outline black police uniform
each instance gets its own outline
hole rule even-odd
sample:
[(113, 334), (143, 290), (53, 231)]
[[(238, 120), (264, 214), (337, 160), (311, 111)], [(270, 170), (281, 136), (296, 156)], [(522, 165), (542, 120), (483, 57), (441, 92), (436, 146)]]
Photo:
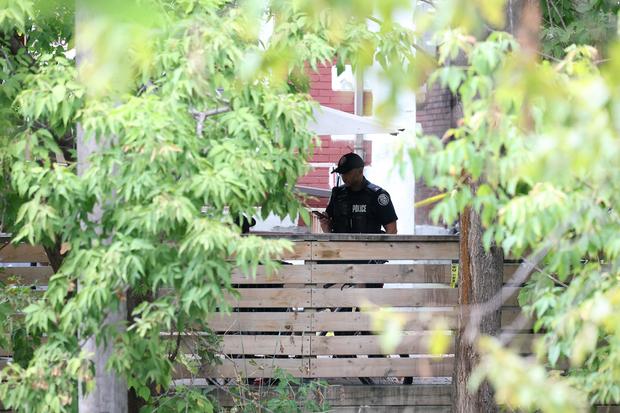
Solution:
[[(361, 191), (353, 191), (344, 185), (333, 188), (326, 212), (331, 219), (332, 233), (360, 233), (373, 234), (382, 233), (382, 226), (397, 220), (397, 216), (389, 194), (383, 189), (364, 178)], [(367, 264), (371, 263), (378, 264), (386, 261), (359, 261), (349, 260), (347, 261), (332, 261), (328, 263), (354, 263)], [(366, 288), (383, 288), (383, 283), (367, 283)], [(360, 376), (360, 381), (365, 384), (372, 384), (372, 380)], [(373, 333), (367, 331), (358, 333), (369, 336)], [(352, 311), (352, 308), (342, 308), (338, 311)], [(346, 332), (335, 332), (335, 335), (346, 335)], [(328, 288), (334, 284), (327, 284), (323, 287)]]
[[(330, 200), (325, 212), (331, 217), (332, 233), (361, 233), (374, 234), (383, 233), (381, 227), (398, 219), (389, 195), (385, 190), (364, 178), (361, 191), (353, 191), (344, 185), (333, 188)], [(372, 261), (331, 261), (331, 263), (371, 263), (375, 264), (386, 262)], [(378, 283), (370, 283), (365, 286), (371, 288), (381, 288), (384, 284)], [(333, 284), (327, 284), (327, 288)]]
[(381, 227), (398, 219), (388, 193), (380, 187), (371, 183), (364, 177), (362, 189), (358, 191), (353, 191), (344, 185), (333, 188), (330, 200), (325, 212), (331, 217), (332, 232), (337, 233), (383, 233)]

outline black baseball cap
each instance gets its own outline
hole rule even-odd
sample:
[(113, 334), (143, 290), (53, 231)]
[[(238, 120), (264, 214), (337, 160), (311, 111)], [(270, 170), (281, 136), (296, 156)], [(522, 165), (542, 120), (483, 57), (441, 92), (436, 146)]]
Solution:
[(346, 173), (354, 169), (366, 166), (365, 165), (363, 159), (358, 155), (352, 152), (346, 154), (342, 156), (338, 162), (338, 167), (331, 172), (333, 173), (337, 173), (341, 174)]

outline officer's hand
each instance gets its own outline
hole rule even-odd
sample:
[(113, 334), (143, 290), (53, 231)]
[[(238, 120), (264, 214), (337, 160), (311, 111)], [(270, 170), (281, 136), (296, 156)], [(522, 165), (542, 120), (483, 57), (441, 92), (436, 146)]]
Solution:
[(331, 232), (331, 220), (328, 215), (321, 213), (317, 211), (313, 211), (313, 212), (317, 217), (319, 220), (322, 230), (327, 233)]
[(329, 218), (325, 217), (320, 217), (319, 220), (321, 227), (322, 231), (325, 233), (331, 233), (331, 221)]

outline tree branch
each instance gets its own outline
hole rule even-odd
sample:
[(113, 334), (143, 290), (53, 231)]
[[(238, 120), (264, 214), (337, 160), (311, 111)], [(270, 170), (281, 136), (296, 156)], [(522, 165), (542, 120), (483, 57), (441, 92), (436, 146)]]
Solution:
[(553, 0), (548, 0), (548, 1), (553, 7), (556, 12), (565, 31), (566, 29), (567, 31), (567, 27), (564, 20), (562, 15), (557, 8), (558, 7), (554, 4)]
[[(412, 45), (417, 52), (418, 52), (433, 62), (435, 66), (438, 66), (438, 62), (436, 58), (425, 50), (416, 44), (414, 42)], [(367, 19), (380, 25), (383, 25), (383, 22), (379, 19), (373, 16), (368, 16)], [(430, 4), (432, 3), (427, 3)]]
[[(487, 302), (471, 306), (467, 310), (469, 313), (469, 320), (465, 332), (465, 336), (467, 340), (473, 343), (478, 335), (478, 327), (483, 316), (499, 309), (508, 298), (503, 296), (501, 290)], [(513, 275), (510, 281), (515, 284), (522, 284), (528, 277), (538, 264), (547, 254), (552, 247), (548, 246), (542, 249), (538, 252), (532, 254), (527, 258), (524, 261)]]
[(179, 330), (179, 326), (180, 322), (179, 320), (181, 316), (180, 312), (180, 308), (177, 314), (177, 321), (176, 326), (177, 334), (175, 346), (174, 350), (168, 357), (170, 362), (174, 362), (177, 358), (180, 347), (181, 341), (181, 333)]
[(197, 121), (196, 130), (196, 134), (201, 137), (204, 126), (204, 121), (209, 117), (217, 115), (228, 112), (232, 110), (229, 105), (225, 105), (225, 106), (212, 109), (205, 111), (198, 111), (193, 109), (189, 111), (194, 117)]

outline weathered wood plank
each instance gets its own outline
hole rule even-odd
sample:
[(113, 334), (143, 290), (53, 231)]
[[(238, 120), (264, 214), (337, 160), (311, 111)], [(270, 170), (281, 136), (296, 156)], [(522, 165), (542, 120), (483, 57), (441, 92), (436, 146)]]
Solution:
[(257, 231), (250, 234), (268, 238), (284, 238), (296, 241), (360, 241), (401, 242), (405, 241), (416, 242), (450, 242), (458, 244), (459, 235), (408, 235), (398, 234), (394, 235), (388, 234), (365, 234), (343, 233), (278, 233), (261, 231)]
[[(244, 274), (239, 270), (235, 270), (232, 275), (232, 284), (281, 284), (340, 283), (434, 283), (448, 284), (450, 280), (450, 265), (382, 265), (364, 264), (360, 265), (350, 264), (329, 264), (327, 265), (315, 265), (311, 269), (310, 265), (284, 265), (275, 274), (268, 274), (262, 266), (258, 267), (256, 277)], [(28, 285), (46, 285), (53, 274), (52, 268), (48, 266), (27, 267), (1, 267), (0, 272), (0, 279), (5, 280), (12, 276), (19, 276), (22, 283)]]
[(532, 346), (535, 340), (543, 336), (540, 334), (531, 334), (527, 333), (513, 334), (502, 333), (501, 335), (503, 339), (507, 340), (507, 346), (523, 354), (531, 354), (533, 350)]
[(312, 266), (312, 282), (317, 283), (443, 283), (448, 284), (450, 281), (450, 265), (425, 265), (421, 264), (415, 265), (345, 264), (316, 264)]
[[(413, 264), (409, 265), (397, 264), (393, 265), (365, 264), (321, 264), (307, 265), (283, 265), (273, 274), (267, 273), (264, 266), (258, 266), (256, 277), (244, 274), (239, 269), (235, 269), (232, 274), (232, 284), (275, 284), (346, 283), (434, 283), (450, 284), (450, 265), (438, 264)], [(6, 280), (9, 276), (16, 275), (20, 276), (22, 283), (28, 285), (32, 284), (46, 285), (53, 272), (52, 268), (48, 266), (36, 267), (3, 267), (0, 271), (0, 280)], [(504, 280), (509, 282), (513, 273), (518, 268), (518, 264), (506, 264), (504, 268)]]
[(509, 307), (519, 307), (518, 300), (518, 295), (522, 287), (502, 287), (502, 297), (504, 301), (504, 306)]
[[(391, 283), (434, 283), (449, 284), (451, 280), (451, 266), (447, 264), (313, 264), (312, 269), (312, 282), (317, 283), (370, 283), (374, 282)], [(504, 266), (504, 282), (512, 286), (512, 277), (520, 265), (507, 262)]]
[[(236, 332), (240, 331), (275, 332), (343, 331), (372, 331), (372, 312), (333, 312), (327, 311), (313, 312), (258, 312), (235, 312), (228, 315), (216, 313), (211, 316), (208, 321), (210, 328), (217, 332)], [(395, 311), (389, 315), (403, 320), (403, 331), (414, 331), (424, 329), (437, 328), (440, 321), (446, 323), (447, 328), (455, 328), (455, 314), (453, 310), (440, 310), (432, 311), (432, 308), (420, 308), (427, 311)], [(508, 329), (519, 315), (521, 311), (516, 307), (502, 308), (502, 328)], [(532, 321), (528, 320), (518, 331), (529, 331), (532, 327)]]
[(294, 241), (293, 244), (293, 251), (286, 251), (282, 254), (280, 258), (286, 260), (311, 260), (312, 254), (311, 256), (312, 246), (311, 242), (305, 241)]
[(312, 314), (305, 312), (294, 312), (235, 312), (228, 315), (221, 313), (213, 314), (208, 320), (209, 327), (216, 332), (295, 332), (311, 331), (311, 320)]
[(257, 336), (251, 335), (224, 335), (220, 337), (222, 341), (220, 351), (225, 354), (246, 354), (275, 355), (310, 355), (311, 347), (310, 341), (311, 337), (307, 336), (290, 335), (284, 336), (272, 335), (274, 336), (262, 335)]
[[(332, 409), (337, 407), (366, 406), (393, 406), (397, 408), (401, 406), (449, 406), (451, 402), (451, 385), (414, 385), (410, 386), (388, 385), (330, 385), (321, 392), (320, 397), (328, 403)], [(223, 407), (232, 407), (235, 401), (230, 392), (214, 386), (204, 386), (208, 391)], [(258, 399), (262, 401), (276, 396), (273, 390), (264, 386), (249, 386), (248, 391)]]
[(245, 274), (238, 269), (235, 269), (232, 274), (232, 284), (280, 284), (284, 283), (301, 284), (312, 283), (311, 277), (312, 267), (309, 265), (283, 265), (274, 273), (268, 273), (264, 266), (259, 266), (255, 277)]
[(343, 241), (316, 241), (312, 243), (312, 259), (317, 260), (361, 260), (384, 259), (435, 259), (454, 260), (458, 259), (458, 244), (453, 242), (373, 242), (353, 241), (349, 242)]
[[(273, 377), (275, 368), (278, 367), (296, 377), (321, 378), (348, 377), (398, 377), (403, 376), (426, 377), (450, 377), (453, 369), (453, 359), (449, 357), (438, 358), (340, 358), (336, 359), (332, 358), (304, 359), (278, 358), (226, 359), (219, 365), (201, 367), (197, 377), (220, 377), (224, 378), (245, 377)], [(175, 366), (174, 379), (192, 378), (190, 373), (182, 366)]]
[[(414, 332), (404, 334), (395, 348), (387, 352), (381, 344), (381, 337), (377, 336), (315, 336), (311, 337), (311, 351), (312, 355), (369, 355), (392, 354), (430, 354), (430, 346), (433, 333), (429, 332)], [(445, 352), (450, 354), (454, 352), (454, 337), (451, 331), (440, 332), (435, 333), (447, 336), (450, 344)]]
[(451, 413), (452, 409), (450, 405), (440, 406), (382, 406), (372, 405), (368, 403), (361, 406), (335, 407), (330, 409), (330, 413)]
[(316, 288), (312, 290), (312, 306), (317, 308), (340, 307), (358, 307), (372, 305), (387, 307), (414, 307), (437, 306), (451, 306), (456, 305), (458, 290), (449, 288), (401, 288), (393, 289), (371, 288), (346, 288), (342, 289), (334, 288), (322, 289)]
[[(244, 334), (242, 335), (219, 335), (219, 347), (215, 351), (222, 354), (231, 355), (259, 355), (263, 356), (302, 355), (310, 355), (310, 336), (290, 335), (256, 335)], [(201, 333), (181, 335), (181, 342), (180, 351), (191, 354), (196, 352), (196, 348), (200, 343), (201, 337)], [(177, 340), (177, 334), (172, 335), (164, 334), (165, 340)]]
[(49, 279), (53, 273), (52, 267), (48, 266), (35, 267), (29, 266), (27, 267), (0, 267), (0, 281), (7, 282), (12, 277), (17, 277), (19, 281), (19, 284), (26, 285), (47, 285)]
[(10, 244), (2, 244), (0, 251), (0, 262), (8, 263), (17, 262), (49, 262), (48, 258), (43, 248), (37, 245), (23, 244), (16, 245)]
[(352, 377), (398, 377), (402, 376), (427, 377), (447, 377), (452, 375), (454, 362), (453, 357), (428, 358), (324, 358), (310, 359), (310, 377), (317, 378)]
[[(371, 355), (394, 354), (429, 354), (430, 342), (433, 333), (429, 331), (414, 331), (403, 333), (401, 340), (391, 352), (387, 353), (381, 346), (381, 338), (377, 335), (369, 336), (350, 335), (346, 336), (284, 335), (232, 335), (228, 334), (220, 335), (221, 343), (219, 350), (222, 354), (237, 355), (249, 355), (258, 354), (267, 356), (280, 355)], [(530, 354), (532, 350), (532, 343), (542, 335), (526, 333), (509, 334), (502, 333), (502, 339), (508, 339), (508, 346), (523, 354)], [(186, 334), (182, 339), (182, 351), (189, 352), (193, 349), (196, 338)], [(452, 354), (454, 350), (454, 340), (450, 339), (446, 354)], [(6, 357), (12, 356), (12, 352), (0, 347), (0, 356)], [(446, 336), (453, 336), (453, 332), (445, 331)], [(176, 335), (166, 337), (175, 341)]]
[(311, 289), (307, 288), (239, 288), (240, 298), (234, 298), (227, 294), (226, 299), (232, 307), (245, 308), (250, 308), (254, 307), (261, 308), (270, 308), (311, 307)]
[[(313, 314), (312, 319), (312, 331), (371, 331), (373, 328), (372, 320), (377, 317), (371, 312), (339, 312), (321, 311)], [(392, 311), (389, 316), (398, 319), (402, 322), (402, 331), (410, 331), (437, 328), (440, 324), (445, 322), (446, 328), (454, 328), (456, 317), (454, 310), (448, 310), (430, 311), (432, 309), (428, 307), (427, 311)]]
[(533, 327), (534, 321), (526, 317), (525, 318), (523, 323), (518, 322), (522, 315), (521, 309), (518, 307), (502, 307), (501, 314), (501, 325), (503, 330), (514, 331), (531, 331)]
[(324, 393), (326, 399), (330, 405), (334, 407), (341, 406), (362, 406), (366, 405), (375, 406), (419, 406), (450, 405), (452, 387), (449, 385), (419, 385), (405, 386), (383, 385), (333, 385), (328, 387)]
[[(449, 288), (400, 288), (394, 289), (372, 288), (346, 288), (342, 289), (334, 288), (239, 288), (240, 298), (226, 297), (232, 307), (246, 308), (257, 307), (267, 308), (290, 307), (311, 307), (318, 308), (341, 307), (358, 307), (372, 304), (384, 307), (398, 307), (455, 306), (457, 297), (457, 290)], [(509, 287), (507, 291), (510, 295), (516, 292), (512, 291)]]
[[(210, 366), (202, 366), (199, 370), (197, 377), (222, 378), (235, 378), (239, 377), (248, 378), (264, 378), (273, 377), (276, 367), (296, 377), (309, 377), (309, 359), (273, 358), (253, 358), (251, 359), (228, 359), (222, 360), (222, 364)], [(176, 364), (173, 379), (191, 378), (191, 374), (182, 366)]]
[[(264, 266), (258, 266), (256, 277), (244, 274), (238, 269), (233, 272), (231, 281), (235, 284), (276, 284), (289, 283), (294, 284), (327, 283), (432, 283), (450, 284), (451, 279), (450, 264), (312, 264), (304, 265), (283, 265), (273, 274), (267, 273)], [(506, 263), (504, 267), (504, 282), (509, 283), (515, 271), (519, 268), (519, 264)]]

